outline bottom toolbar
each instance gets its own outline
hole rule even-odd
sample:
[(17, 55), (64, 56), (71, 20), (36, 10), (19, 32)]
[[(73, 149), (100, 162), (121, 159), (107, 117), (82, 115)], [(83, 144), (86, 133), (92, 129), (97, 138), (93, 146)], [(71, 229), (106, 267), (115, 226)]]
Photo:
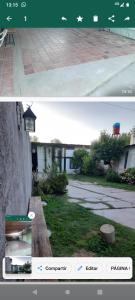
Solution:
[[(74, 279), (78, 280), (99, 279), (113, 279), (122, 280), (131, 279), (133, 274), (132, 259), (126, 257), (120, 258), (122, 257), (102, 258), (104, 257), (99, 258), (95, 257), (73, 257), (69, 258), (63, 257), (50, 257), (46, 258), (32, 258), (31, 262), (32, 266), (31, 273), (30, 271), (28, 275), (28, 269), (25, 262), (25, 268), (19, 269), (19, 264), (17, 267), (17, 262), (21, 261), (21, 258), (10, 258), (10, 261), (16, 259), (16, 264), (13, 269), (13, 263), (11, 268), (7, 267), (6, 257), (3, 261), (3, 275), (4, 279), (40, 279)], [(26, 261), (28, 260), (26, 257)]]

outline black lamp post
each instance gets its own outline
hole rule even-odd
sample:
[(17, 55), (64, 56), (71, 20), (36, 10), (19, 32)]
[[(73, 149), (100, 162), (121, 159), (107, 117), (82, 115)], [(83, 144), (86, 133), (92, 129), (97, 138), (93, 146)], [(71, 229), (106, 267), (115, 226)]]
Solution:
[(32, 111), (30, 107), (28, 107), (28, 110), (27, 108), (26, 113), (25, 111), (23, 115), (24, 121), (24, 127), (25, 131), (30, 132), (35, 132), (35, 123), (36, 117), (34, 113)]

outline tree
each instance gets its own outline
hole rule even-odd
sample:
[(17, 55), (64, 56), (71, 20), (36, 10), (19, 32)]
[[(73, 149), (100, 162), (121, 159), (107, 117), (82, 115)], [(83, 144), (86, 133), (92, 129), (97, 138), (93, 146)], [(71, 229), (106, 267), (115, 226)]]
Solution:
[(85, 158), (89, 156), (89, 152), (88, 154), (87, 150), (83, 149), (77, 149), (79, 150), (75, 150), (72, 158), (72, 161), (75, 169), (79, 169), (78, 170), (80, 174), (83, 173), (83, 164), (84, 158)]
[(130, 143), (131, 133), (122, 133), (120, 136), (122, 141), (123, 140), (125, 143), (125, 145), (129, 145)]
[(62, 143), (59, 139), (55, 138), (53, 139), (49, 142), (56, 144), (61, 144)]
[(30, 136), (31, 143), (32, 142), (39, 142), (39, 138), (36, 136)]
[(111, 168), (112, 166), (112, 162), (118, 161), (121, 155), (123, 154), (124, 150), (124, 145), (125, 147), (128, 143), (127, 135), (123, 135), (115, 136), (109, 135), (107, 132), (103, 131), (100, 136), (99, 140), (95, 141), (91, 144), (91, 149), (93, 157), (98, 161), (99, 161), (103, 160), (105, 164), (109, 164)]
[(28, 262), (26, 263), (20, 267), (21, 274), (22, 273), (30, 274), (31, 272), (31, 263)]

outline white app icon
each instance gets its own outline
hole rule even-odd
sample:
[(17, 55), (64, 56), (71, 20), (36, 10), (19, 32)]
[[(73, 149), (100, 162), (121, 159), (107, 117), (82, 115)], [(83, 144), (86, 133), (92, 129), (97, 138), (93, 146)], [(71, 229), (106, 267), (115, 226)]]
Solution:
[(33, 220), (35, 217), (35, 213), (33, 212), (29, 212), (28, 215), (29, 219)]
[(96, 14), (94, 17), (93, 15), (93, 20), (94, 22), (98, 22), (99, 20), (99, 18)]

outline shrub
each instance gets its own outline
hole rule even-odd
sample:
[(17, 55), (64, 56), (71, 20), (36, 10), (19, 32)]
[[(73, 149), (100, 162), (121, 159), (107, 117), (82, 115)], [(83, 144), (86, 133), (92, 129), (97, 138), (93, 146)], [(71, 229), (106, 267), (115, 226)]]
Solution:
[(126, 172), (132, 175), (135, 176), (135, 168), (129, 168), (125, 171), (128, 171)]
[(33, 196), (37, 196), (39, 195), (43, 197), (45, 193), (46, 194), (64, 194), (66, 191), (66, 186), (68, 185), (68, 181), (66, 173), (58, 173), (58, 167), (57, 163), (53, 163), (53, 164), (50, 169), (49, 167), (46, 173), (45, 171), (44, 174), (42, 178), (38, 178), (38, 176), (33, 176)]
[(118, 173), (111, 169), (110, 168), (107, 172), (106, 177), (106, 181), (109, 182), (120, 182), (120, 177)]
[(94, 174), (96, 176), (104, 176), (105, 174), (105, 172), (104, 167), (99, 164), (96, 164), (96, 166)]
[(83, 175), (96, 176), (103, 176), (104, 174), (104, 169), (99, 162), (98, 162), (93, 158), (95, 157), (93, 157), (89, 155), (90, 156), (85, 156), (83, 159), (82, 173)]
[(120, 178), (122, 183), (133, 184), (135, 184), (135, 168), (130, 168), (128, 169), (124, 172), (120, 174)]
[(88, 157), (89, 155), (88, 151), (84, 149), (77, 149), (79, 150), (75, 150), (72, 158), (72, 162), (74, 166), (74, 169), (75, 167), (77, 173), (83, 174), (83, 170), (82, 172), (83, 167), (84, 159)]
[(38, 184), (36, 182), (36, 186), (33, 187), (33, 195), (37, 196), (38, 195), (43, 196), (45, 194), (64, 194), (66, 191), (66, 186), (68, 185), (68, 181), (67, 176), (65, 173), (61, 173), (51, 177), (49, 177), (46, 179), (39, 179)]
[(39, 196), (40, 195), (39, 184), (39, 179), (37, 173), (33, 172), (32, 175), (32, 195), (35, 196)]
[(39, 184), (38, 182), (37, 182), (33, 184), (32, 196), (39, 196), (40, 195)]
[(67, 175), (64, 173), (60, 174), (59, 174), (52, 178), (48, 178), (46, 181), (47, 187), (48, 188), (47, 192), (50, 194), (64, 194), (66, 191), (66, 187), (68, 184), (68, 182)]
[(48, 168), (47, 167), (47, 171), (44, 170), (44, 173), (47, 178), (51, 178), (50, 179), (55, 177), (58, 173), (58, 163), (54, 162), (53, 162), (52, 166)]
[(96, 166), (96, 162), (92, 158), (89, 154), (89, 156), (85, 156), (83, 159), (82, 170), (82, 174), (85, 175), (94, 175), (95, 170)]

